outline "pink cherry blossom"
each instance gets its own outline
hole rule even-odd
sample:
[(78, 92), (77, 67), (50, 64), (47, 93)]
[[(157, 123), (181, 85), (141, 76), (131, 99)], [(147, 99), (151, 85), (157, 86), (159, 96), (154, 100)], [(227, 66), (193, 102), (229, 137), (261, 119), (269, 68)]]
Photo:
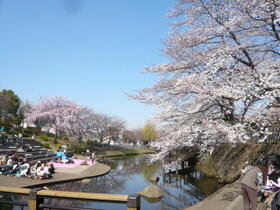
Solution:
[(172, 151), (186, 147), (196, 147), (203, 151), (214, 145), (227, 142), (231, 143), (255, 141), (267, 138), (271, 133), (271, 128), (279, 124), (280, 80), (280, 21), (280, 1), (270, 0), (179, 0), (174, 8), (170, 13), (170, 17), (175, 19), (172, 25), (172, 30), (169, 38), (165, 40), (165, 46), (164, 53), (170, 58), (170, 62), (145, 68), (145, 72), (157, 75), (159, 78), (153, 87), (142, 89), (130, 97), (143, 103), (157, 106), (162, 111), (153, 119), (158, 125), (159, 130), (158, 140), (152, 144), (161, 152), (151, 157), (152, 161), (161, 159)]
[(73, 102), (62, 97), (54, 96), (56, 97), (42, 98), (40, 103), (33, 105), (30, 111), (26, 114), (26, 118), (28, 123), (36, 123), (55, 129), (56, 135), (64, 134), (72, 136), (76, 136), (80, 141), (84, 135), (85, 136), (89, 130), (92, 126), (94, 119), (92, 110), (82, 106), (78, 105)]

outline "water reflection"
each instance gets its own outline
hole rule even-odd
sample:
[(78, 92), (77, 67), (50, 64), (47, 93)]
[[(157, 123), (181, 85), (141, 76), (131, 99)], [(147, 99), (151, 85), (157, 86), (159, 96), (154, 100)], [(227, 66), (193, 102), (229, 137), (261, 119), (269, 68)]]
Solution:
[[(207, 177), (192, 168), (178, 171), (178, 174), (174, 173), (165, 173), (162, 168), (160, 163), (156, 163), (149, 165), (145, 160), (145, 156), (138, 156), (134, 157), (104, 160), (103, 162), (111, 166), (111, 172), (104, 176), (92, 179), (87, 182), (81, 181), (72, 182), (50, 186), (48, 187), (54, 190), (84, 192), (123, 194), (133, 194), (141, 191), (147, 186), (151, 185), (150, 178), (157, 175), (160, 178), (158, 184), (164, 193), (164, 196), (160, 199), (150, 199), (142, 197), (141, 202), (141, 209), (147, 210), (152, 209), (173, 209), (177, 210), (193, 205), (203, 199), (217, 190), (221, 185), (218, 184), (216, 179)], [(50, 204), (66, 206), (100, 209), (109, 209), (120, 210), (127, 209), (126, 204), (118, 204), (78, 201), (74, 201), (63, 199), (53, 199), (47, 200), (46, 198), (45, 203)], [(12, 198), (11, 196), (10, 200), (15, 200), (22, 201), (27, 200), (20, 197)], [(6, 205), (1, 207), (1, 209), (10, 209)], [(20, 209), (15, 207), (12, 209)]]
[[(164, 173), (160, 163), (156, 163), (149, 165), (146, 162), (144, 156), (134, 157), (104, 160), (103, 163), (110, 165), (112, 169), (110, 173), (104, 176), (92, 179), (91, 181), (85, 183), (81, 181), (74, 182), (56, 185), (51, 187), (52, 189), (57, 190), (76, 191), (100, 193), (131, 194), (142, 191), (145, 187), (151, 185), (150, 179), (152, 176), (156, 176), (160, 177), (158, 184), (164, 192), (164, 195), (162, 199), (155, 199), (141, 198), (141, 209), (181, 209), (195, 204), (217, 190), (221, 185), (218, 184), (216, 179), (207, 177), (191, 168), (181, 171), (177, 174), (173, 173)], [(126, 209), (126, 205), (85, 202), (78, 203), (76, 202), (66, 204), (78, 206), (99, 208), (102, 209)]]

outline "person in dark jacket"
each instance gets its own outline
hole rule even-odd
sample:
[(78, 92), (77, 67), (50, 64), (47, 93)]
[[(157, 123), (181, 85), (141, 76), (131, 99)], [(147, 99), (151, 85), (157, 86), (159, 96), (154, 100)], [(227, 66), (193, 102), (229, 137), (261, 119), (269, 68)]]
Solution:
[(275, 195), (271, 205), (271, 209), (274, 210), (280, 210), (280, 192), (277, 192)]
[(257, 208), (257, 191), (263, 186), (264, 182), (263, 173), (265, 170), (267, 166), (265, 162), (263, 161), (258, 161), (257, 166), (253, 166), (249, 168), (248, 169), (244, 174), (244, 175), (241, 181), (241, 187), (243, 199), (244, 210), (256, 210)]

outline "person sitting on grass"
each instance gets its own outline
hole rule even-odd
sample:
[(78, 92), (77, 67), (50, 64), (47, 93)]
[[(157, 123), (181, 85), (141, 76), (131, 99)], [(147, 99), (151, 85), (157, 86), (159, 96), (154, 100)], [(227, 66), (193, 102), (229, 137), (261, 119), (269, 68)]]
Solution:
[(39, 179), (48, 179), (52, 178), (52, 173), (53, 175), (55, 168), (54, 170), (53, 164), (43, 163), (42, 162), (41, 166), (38, 167), (36, 171), (36, 178)]
[(280, 188), (280, 169), (278, 169), (276, 170), (267, 177), (269, 177), (267, 185), (268, 183), (271, 187), (271, 191), (275, 192), (279, 190)]
[(33, 165), (30, 169), (30, 178), (32, 178), (36, 179), (37, 177), (37, 170), (41, 165), (41, 161), (38, 161), (34, 164), (36, 165)]
[(41, 166), (38, 167), (36, 171), (37, 178), (39, 179), (43, 179), (44, 176), (46, 172), (45, 169), (45, 164), (43, 163), (42, 162)]
[(45, 172), (45, 173), (43, 177), (45, 179), (53, 178), (52, 177), (52, 175), (55, 171), (53, 164), (46, 163), (45, 168), (44, 166)]
[(30, 167), (27, 168), (21, 171), (21, 175), (22, 177), (26, 177), (30, 178), (31, 176), (31, 174)]
[(6, 163), (6, 166), (12, 166), (14, 161), (13, 160), (12, 156), (9, 156), (9, 157)]
[(3, 174), (9, 176), (14, 176), (17, 172), (18, 170), (19, 172), (19, 165), (20, 164), (16, 163), (12, 166), (12, 169), (4, 171)]
[(53, 174), (55, 173), (55, 169), (53, 164), (50, 164), (49, 169), (52, 175)]
[(261, 201), (264, 202), (268, 197), (272, 195), (276, 192), (280, 190), (280, 170), (278, 169), (276, 170), (274, 170), (268, 177), (267, 183), (266, 184), (265, 189), (263, 193)]
[(278, 164), (276, 160), (269, 160), (268, 163), (268, 169), (267, 173), (266, 186), (265, 184), (264, 189), (262, 192), (261, 198), (260, 202), (263, 203), (268, 206), (271, 206), (271, 202), (275, 194), (275, 192), (279, 191), (280, 187), (280, 173), (279, 162)]

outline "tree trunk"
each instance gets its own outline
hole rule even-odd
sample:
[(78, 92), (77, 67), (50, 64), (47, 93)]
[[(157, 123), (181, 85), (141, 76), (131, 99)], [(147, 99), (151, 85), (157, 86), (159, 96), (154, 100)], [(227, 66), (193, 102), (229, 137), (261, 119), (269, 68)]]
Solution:
[(103, 141), (103, 136), (101, 136), (100, 139), (100, 143), (104, 142)]
[(57, 132), (55, 132), (55, 135), (54, 144), (57, 144), (59, 142), (57, 140), (58, 136)]
[(78, 136), (78, 138), (77, 139), (79, 144), (82, 143), (82, 136)]

